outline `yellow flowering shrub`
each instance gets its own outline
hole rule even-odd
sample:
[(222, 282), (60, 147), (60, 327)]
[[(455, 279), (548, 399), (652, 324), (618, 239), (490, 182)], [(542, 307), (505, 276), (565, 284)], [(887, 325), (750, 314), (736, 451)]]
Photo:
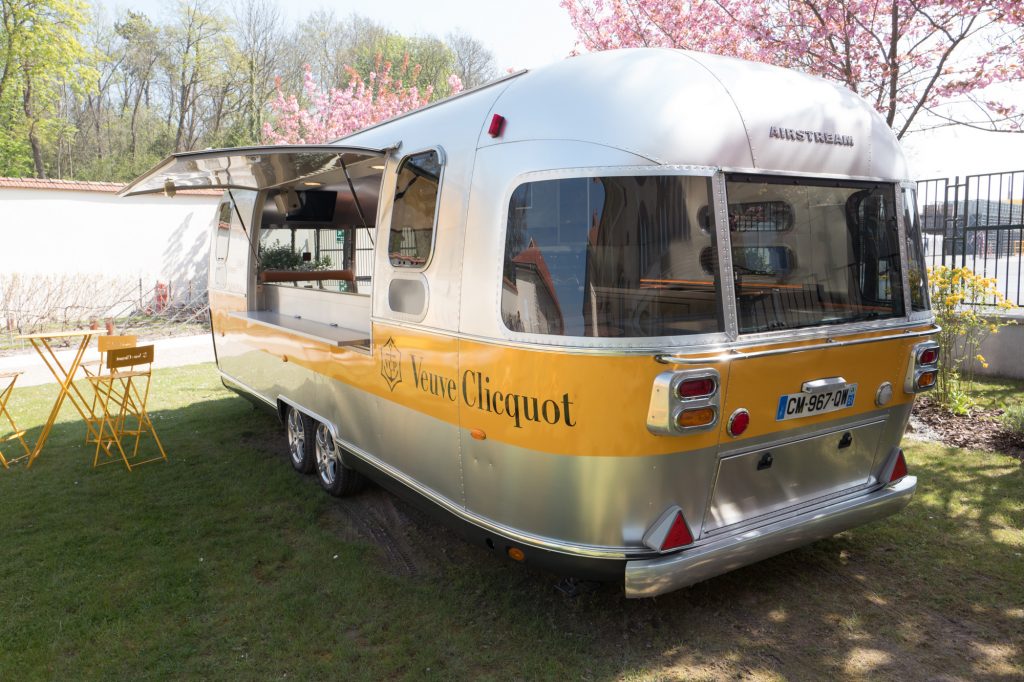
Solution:
[(942, 328), (938, 338), (940, 345), (939, 371), (935, 395), (940, 404), (954, 412), (965, 413), (973, 404), (970, 396), (974, 386), (976, 362), (985, 368), (989, 365), (979, 350), (983, 340), (1006, 324), (986, 318), (981, 310), (983, 305), (989, 310), (1008, 310), (1016, 307), (996, 289), (996, 279), (979, 276), (966, 267), (956, 268), (938, 266), (929, 269), (929, 284), (932, 306), (936, 321)]

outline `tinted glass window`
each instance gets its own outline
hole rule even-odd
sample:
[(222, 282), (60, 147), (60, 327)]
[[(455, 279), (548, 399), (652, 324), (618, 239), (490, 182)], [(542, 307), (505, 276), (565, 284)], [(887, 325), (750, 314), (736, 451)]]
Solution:
[(724, 330), (720, 310), (714, 233), (700, 229), (697, 212), (709, 203), (709, 179), (674, 176), (637, 176), (564, 179), (526, 183), (515, 189), (509, 205), (503, 273), (501, 311), (505, 324), (511, 330), (539, 334), (598, 337), (641, 337), (709, 333)]
[[(748, 333), (903, 316), (904, 310), (894, 187), (890, 185), (847, 182), (821, 182), (799, 179), (728, 176), (727, 188), (739, 330)], [(787, 213), (791, 227), (783, 231), (742, 229), (750, 215), (743, 207), (784, 205), (788, 206)]]
[(916, 194), (914, 190), (906, 189), (904, 193), (904, 220), (906, 227), (906, 234), (908, 261), (908, 274), (912, 311), (924, 311), (930, 308), (928, 294), (927, 271), (921, 226), (916, 200)]
[(398, 171), (389, 242), (390, 263), (397, 267), (422, 268), (428, 262), (432, 246), (441, 170), (439, 155), (435, 150), (411, 155), (403, 160)]
[(232, 208), (229, 200), (219, 204), (217, 217), (216, 242), (215, 257), (218, 262), (226, 261), (230, 240), (230, 234), (232, 214)]

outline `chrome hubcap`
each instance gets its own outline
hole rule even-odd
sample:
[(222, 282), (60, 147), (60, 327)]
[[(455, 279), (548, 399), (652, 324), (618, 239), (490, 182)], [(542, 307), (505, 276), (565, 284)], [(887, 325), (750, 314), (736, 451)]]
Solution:
[(339, 456), (329, 429), (324, 424), (319, 424), (317, 428), (315, 440), (316, 440), (315, 448), (318, 472), (324, 484), (331, 487), (336, 479), (338, 466), (340, 466)]
[(290, 409), (288, 413), (287, 424), (287, 431), (290, 455), (293, 461), (297, 465), (301, 465), (305, 456), (305, 434), (300, 413), (294, 409)]

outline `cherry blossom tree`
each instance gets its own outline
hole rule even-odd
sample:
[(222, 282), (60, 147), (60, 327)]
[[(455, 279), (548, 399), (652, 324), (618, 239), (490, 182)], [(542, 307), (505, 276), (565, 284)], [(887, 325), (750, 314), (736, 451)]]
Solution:
[[(365, 80), (352, 68), (348, 68), (349, 81), (346, 87), (323, 89), (318, 85), (309, 66), (305, 67), (303, 100), (294, 94), (286, 95), (277, 82), (276, 96), (270, 103), (273, 120), (264, 124), (263, 133), (265, 140), (273, 144), (290, 144), (325, 143), (371, 125), (425, 105), (430, 102), (434, 93), (431, 85), (421, 91), (415, 86), (406, 86), (405, 82), (415, 82), (421, 68), (417, 65), (411, 67), (407, 56), (400, 68), (396, 71), (389, 62), (378, 63), (378, 69), (370, 73)], [(463, 88), (458, 76), (453, 75), (448, 78), (449, 94), (455, 94)]]
[(900, 138), (915, 129), (960, 124), (985, 130), (1021, 132), (1024, 112), (1005, 102), (1006, 87), (1024, 81), (1024, 3), (1019, 0), (560, 0), (579, 36), (579, 45), (588, 51), (647, 46), (682, 48), (733, 56), (798, 69), (842, 83), (872, 103)]

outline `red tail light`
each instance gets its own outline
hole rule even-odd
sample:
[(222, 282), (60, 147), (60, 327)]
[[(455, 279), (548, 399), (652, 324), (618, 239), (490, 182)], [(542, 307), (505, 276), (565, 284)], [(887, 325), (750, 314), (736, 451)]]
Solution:
[(904, 477), (908, 474), (908, 469), (902, 448), (898, 454), (897, 460), (891, 475), (890, 478), (890, 483), (894, 482)]
[(710, 377), (701, 377), (683, 381), (679, 383), (676, 389), (677, 396), (681, 399), (687, 399), (701, 397), (711, 395), (716, 390), (716, 383), (714, 379)]
[(681, 512), (677, 512), (676, 516), (661, 546), (661, 552), (691, 544), (694, 540)]
[(745, 432), (750, 422), (750, 416), (747, 410), (742, 408), (735, 411), (730, 417), (727, 426), (727, 430), (730, 436), (737, 437)]
[(919, 364), (924, 365), (928, 365), (935, 364), (938, 360), (938, 348), (931, 347), (923, 350), (919, 357)]

